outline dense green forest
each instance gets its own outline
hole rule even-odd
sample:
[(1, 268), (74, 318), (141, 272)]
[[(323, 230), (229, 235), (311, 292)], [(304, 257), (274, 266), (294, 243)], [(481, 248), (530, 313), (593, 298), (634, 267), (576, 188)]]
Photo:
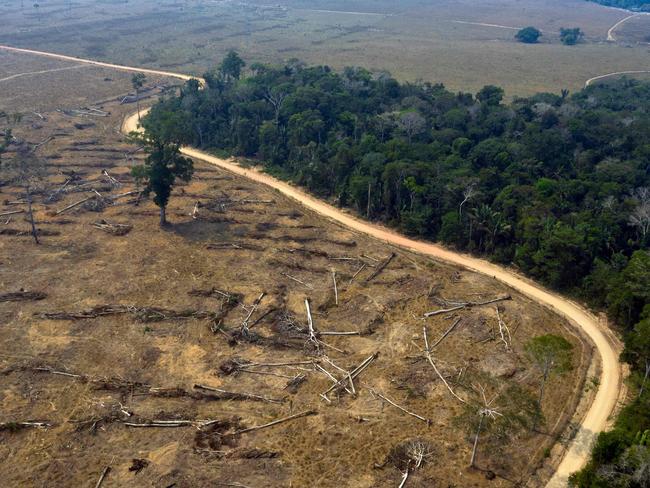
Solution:
[(340, 74), (325, 66), (308, 67), (295, 60), (283, 66), (251, 65), (249, 71), (236, 53), (231, 53), (218, 68), (206, 74), (205, 90), (194, 80), (187, 82), (179, 93), (158, 102), (144, 122), (147, 131), (159, 138), (256, 160), (272, 173), (305, 186), (315, 194), (408, 233), (514, 265), (533, 278), (604, 309), (621, 328), (626, 339), (625, 359), (633, 368), (632, 381), (639, 397), (622, 413), (615, 432), (602, 435), (591, 464), (575, 480), (576, 486), (649, 486), (636, 483), (633, 477), (648, 476), (648, 434), (642, 433), (650, 428), (650, 394), (642, 387), (650, 367), (650, 84), (626, 79), (606, 85), (594, 85), (572, 95), (543, 93), (505, 103), (503, 89), (488, 85), (476, 94), (451, 92), (438, 83), (401, 84), (386, 73), (372, 73), (360, 68), (347, 68)]
[(589, 0), (602, 5), (632, 10), (650, 11), (650, 2), (647, 0)]

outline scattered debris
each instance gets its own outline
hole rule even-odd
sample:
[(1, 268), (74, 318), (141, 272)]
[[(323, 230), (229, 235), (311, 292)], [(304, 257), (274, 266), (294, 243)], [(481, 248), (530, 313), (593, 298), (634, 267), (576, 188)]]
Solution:
[(136, 458), (132, 460), (132, 464), (129, 468), (129, 471), (132, 472), (137, 475), (138, 474), (145, 468), (150, 464), (148, 460)]
[(111, 223), (103, 219), (99, 221), (92, 224), (93, 226), (110, 234), (117, 236), (123, 236), (129, 233), (133, 229), (133, 225), (125, 224)]
[(106, 316), (124, 314), (133, 314), (140, 322), (155, 322), (168, 320), (193, 318), (198, 319), (218, 318), (219, 314), (212, 312), (197, 310), (184, 310), (178, 311), (154, 307), (141, 307), (130, 305), (100, 305), (89, 309), (70, 312), (61, 311), (57, 312), (46, 312), (36, 313), (35, 315), (43, 319), (54, 320), (80, 320), (96, 318)]

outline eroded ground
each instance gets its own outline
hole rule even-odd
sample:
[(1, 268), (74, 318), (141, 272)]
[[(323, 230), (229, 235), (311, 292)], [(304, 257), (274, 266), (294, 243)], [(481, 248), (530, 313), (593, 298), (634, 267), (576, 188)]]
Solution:
[[(172, 225), (161, 230), (153, 203), (134, 194), (110, 198), (136, 190), (128, 169), (144, 157), (118, 133), (122, 117), (135, 109), (110, 103), (97, 107), (111, 114), (100, 118), (73, 116), (58, 112), (27, 114), (14, 130), (18, 139), (34, 145), (54, 137), (35, 152), (47, 162), (49, 174), (35, 200), (42, 245), (33, 244), (23, 213), (0, 217), (0, 293), (19, 292), (18, 298), (39, 298), (0, 303), (0, 422), (41, 421), (49, 427), (0, 430), (0, 483), (5, 486), (82, 486), (95, 484), (105, 467), (111, 466), (102, 486), (191, 487), (233, 483), (254, 487), (398, 486), (406, 467), (411, 471), (406, 486), (508, 486), (529, 476), (572, 408), (589, 352), (562, 319), (495, 281), (376, 242), (319, 218), (273, 191), (198, 162), (193, 183), (177, 187), (167, 212)], [(574, 346), (574, 371), (549, 381), (543, 406), (545, 420), (535, 429), (512, 429), (506, 442), (487, 430), (478, 451), (476, 471), (468, 469), (474, 435), (464, 404), (453, 396), (424, 356), (423, 325), (434, 345), (455, 322), (457, 326), (432, 349), (432, 360), (454, 393), (474, 406), (483, 387), (497, 410), (507, 412), (525, 396), (536, 396), (540, 379), (523, 352), (525, 342), (547, 332), (565, 336)], [(25, 208), (22, 191), (3, 177), (0, 214)], [(512, 299), (423, 318), (424, 312), (454, 307), (456, 302), (480, 302), (510, 295)], [(378, 356), (353, 380), (354, 390), (338, 367), (350, 371), (374, 355)], [(423, 446), (424, 462), (417, 470), (402, 447)], [(313, 414), (259, 430), (239, 431), (304, 412)], [(507, 348), (499, 332), (496, 306), (512, 337)], [(318, 342), (310, 341), (305, 301), (309, 301)], [(132, 226), (115, 230), (117, 236), (92, 225), (103, 223)], [(321, 397), (334, 383), (318, 368), (324, 368), (344, 385)], [(93, 198), (61, 214), (56, 212), (89, 196)], [(176, 427), (152, 426), (160, 421), (181, 423)], [(386, 399), (423, 418), (405, 414)], [(355, 332), (359, 335), (336, 336), (327, 332)], [(229, 393), (200, 389), (196, 385), (218, 388)], [(334, 293), (333, 270), (337, 279), (338, 305)], [(264, 366), (270, 363), (301, 363), (287, 366)], [(393, 252), (397, 256), (380, 269)]]

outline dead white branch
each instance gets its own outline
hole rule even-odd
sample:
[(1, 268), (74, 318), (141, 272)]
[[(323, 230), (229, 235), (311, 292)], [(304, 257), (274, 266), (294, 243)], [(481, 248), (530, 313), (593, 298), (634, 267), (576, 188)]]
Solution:
[(94, 198), (96, 198), (96, 194), (86, 198), (78, 201), (56, 212), (55, 215), (59, 215), (82, 204)]
[(354, 369), (350, 371), (348, 376), (343, 378), (336, 383), (325, 392), (321, 396), (328, 400), (327, 394), (336, 389), (341, 388), (345, 388), (344, 385), (347, 382), (354, 379), (360, 375), (380, 354), (377, 352), (370, 356), (361, 363)]
[(95, 486), (95, 488), (100, 488), (109, 472), (111, 471), (111, 467), (110, 466), (106, 466), (103, 470)]
[(363, 263), (360, 267), (354, 274), (350, 280), (349, 283), (352, 283), (354, 280), (361, 272), (367, 266), (366, 263)]
[(461, 321), (463, 319), (459, 318), (452, 324), (452, 325), (431, 347), (432, 349), (434, 348), (442, 342), (455, 328)]
[(318, 348), (319, 341), (313, 324), (313, 320), (310, 307), (309, 300), (305, 298), (305, 304), (308, 324), (309, 342), (313, 342), (316, 346)]
[(412, 412), (401, 406), (387, 397), (381, 394), (372, 388), (368, 387), (369, 390), (373, 395), (378, 397), (385, 401), (391, 405), (405, 413), (418, 419), (430, 425), (431, 421), (417, 414)]
[(437, 375), (445, 385), (452, 395), (462, 403), (465, 404), (468, 403), (456, 394), (440, 372), (437, 367), (434, 361), (432, 356), (431, 349), (429, 345), (426, 326), (423, 326), (423, 335), (425, 344), (425, 348), (424, 352), (427, 359), (433, 368)]
[(284, 423), (293, 420), (300, 418), (319, 414), (314, 410), (307, 410), (294, 415), (261, 425), (248, 428), (237, 431), (231, 435), (238, 435), (259, 430), (263, 429)]
[(242, 334), (248, 335), (249, 329), (249, 321), (251, 317), (258, 307), (266, 293), (262, 292), (256, 300), (250, 310), (243, 322), (242, 321), (241, 328)]
[(298, 279), (286, 273), (282, 272), (280, 274), (300, 284), (301, 284), (311, 290), (315, 289), (313, 287), (313, 286)]
[(442, 309), (425, 313), (423, 317), (430, 317), (463, 309), (487, 305), (490, 304), (511, 299), (510, 294), (505, 296), (481, 302), (469, 302), (460, 304), (457, 306), (451, 307), (446, 309)]
[(509, 329), (505, 323), (502, 319), (498, 306), (495, 306), (496, 313), (498, 321), (500, 335), (503, 342), (507, 351), (511, 351), (511, 344), (512, 338)]
[(199, 384), (195, 384), (194, 387), (196, 389), (214, 392), (223, 394), (237, 399), (259, 401), (270, 403), (281, 404), (285, 403), (285, 399), (276, 399), (250, 393), (244, 392), (234, 392), (204, 385)]

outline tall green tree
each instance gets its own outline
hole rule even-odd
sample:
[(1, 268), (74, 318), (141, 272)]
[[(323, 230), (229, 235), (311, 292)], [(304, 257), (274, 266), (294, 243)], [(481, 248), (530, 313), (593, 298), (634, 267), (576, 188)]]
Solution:
[(235, 50), (230, 50), (220, 65), (219, 70), (220, 73), (227, 82), (231, 82), (240, 78), (242, 71), (246, 64)]
[(176, 143), (153, 137), (146, 134), (139, 136), (139, 141), (145, 149), (147, 156), (143, 165), (132, 168), (132, 173), (135, 178), (144, 183), (144, 195), (154, 193), (154, 203), (160, 208), (160, 226), (167, 225), (166, 210), (172, 191), (177, 179), (187, 182), (191, 180), (193, 172), (193, 161), (183, 156), (180, 151), (180, 146)]

